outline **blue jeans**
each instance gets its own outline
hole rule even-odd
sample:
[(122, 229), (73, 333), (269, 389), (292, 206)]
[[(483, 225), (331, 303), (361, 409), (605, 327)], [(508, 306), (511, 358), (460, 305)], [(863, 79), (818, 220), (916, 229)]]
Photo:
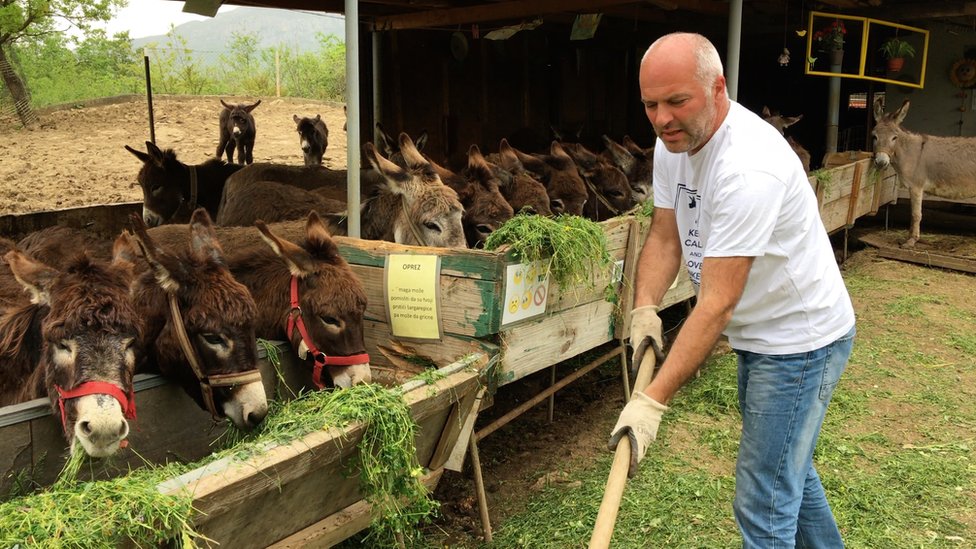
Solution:
[(766, 355), (738, 350), (738, 395), (743, 424), (736, 468), (736, 484), (733, 508), (736, 521), (742, 535), (744, 548), (778, 549), (783, 548), (843, 548), (843, 542), (812, 461), (813, 453), (831, 396), (851, 353), (855, 331), (853, 327), (849, 333), (825, 347), (804, 353), (784, 355)]

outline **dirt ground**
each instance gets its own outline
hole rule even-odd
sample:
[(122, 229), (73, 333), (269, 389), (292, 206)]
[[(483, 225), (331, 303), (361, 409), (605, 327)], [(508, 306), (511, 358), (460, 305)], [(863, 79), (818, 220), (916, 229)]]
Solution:
[[(130, 98), (115, 103), (74, 107), (40, 113), (41, 127), (30, 132), (19, 128), (11, 119), (0, 120), (0, 214), (14, 214), (90, 205), (137, 201), (143, 199), (135, 178), (142, 163), (124, 149), (124, 144), (145, 152), (150, 135), (146, 98)], [(257, 129), (254, 157), (255, 162), (301, 164), (303, 159), (292, 115), (313, 116), (320, 113), (329, 130), (329, 144), (324, 160), (326, 166), (336, 168), (346, 167), (346, 135), (342, 129), (345, 117), (341, 104), (267, 97), (253, 112)], [(155, 143), (162, 149), (173, 148), (182, 162), (195, 165), (214, 157), (219, 138), (218, 121), (222, 99), (229, 103), (250, 103), (258, 98), (158, 96), (154, 98)]]
[[(140, 98), (113, 104), (77, 107), (41, 114), (42, 126), (32, 132), (19, 129), (9, 121), (0, 120), (0, 215), (99, 204), (142, 200), (134, 179), (141, 164), (122, 147), (127, 144), (142, 151), (149, 135), (146, 103)], [(482, 441), (479, 445), (492, 521), (495, 525), (524, 508), (526, 499), (549, 482), (565, 482), (567, 468), (606, 452), (606, 438), (624, 402), (618, 368), (614, 360), (556, 394), (553, 424), (548, 423), (546, 404), (539, 405)], [(254, 112), (258, 131), (254, 160), (298, 164), (303, 161), (291, 115), (322, 115), (331, 131), (325, 164), (340, 169), (346, 162), (346, 134), (341, 130), (344, 117), (341, 105), (303, 100), (265, 98)], [(163, 148), (174, 148), (183, 162), (199, 163), (213, 157), (218, 138), (217, 123), (220, 106), (217, 97), (156, 97), (155, 102), (156, 143)], [(441, 517), (427, 530), (431, 537), (449, 546), (474, 547), (483, 539), (469, 457), (463, 474), (446, 472), (434, 496), (442, 502)], [(548, 369), (502, 389), (496, 396), (495, 405), (479, 416), (478, 429), (533, 396), (550, 382)], [(882, 277), (897, 264), (880, 258), (870, 249), (862, 249), (853, 238), (851, 261), (867, 262)], [(959, 285), (958, 291), (969, 291), (972, 277), (944, 276), (944, 271), (933, 269), (925, 271), (936, 285)], [(682, 307), (671, 308), (665, 317), (666, 326), (674, 328), (680, 320)], [(923, 246), (939, 246), (940, 238), (925, 239), (926, 226), (923, 220)], [(557, 377), (564, 377), (573, 366), (561, 365)], [(225, 98), (239, 103), (256, 98)], [(966, 252), (976, 260), (976, 251), (970, 246)], [(898, 268), (914, 276), (915, 268)], [(595, 349), (593, 357), (609, 349)]]

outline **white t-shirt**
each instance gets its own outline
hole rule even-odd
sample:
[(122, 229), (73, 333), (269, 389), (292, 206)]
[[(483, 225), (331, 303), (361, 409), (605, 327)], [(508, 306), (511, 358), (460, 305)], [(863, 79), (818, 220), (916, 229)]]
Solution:
[(767, 354), (789, 354), (815, 350), (845, 335), (855, 324), (853, 308), (820, 217), (815, 195), (799, 160), (786, 141), (772, 126), (734, 101), (727, 116), (713, 137), (695, 155), (669, 153), (660, 140), (654, 150), (654, 208), (674, 209), (686, 268), (698, 290), (703, 257), (755, 256), (742, 296), (724, 332), (734, 349)]

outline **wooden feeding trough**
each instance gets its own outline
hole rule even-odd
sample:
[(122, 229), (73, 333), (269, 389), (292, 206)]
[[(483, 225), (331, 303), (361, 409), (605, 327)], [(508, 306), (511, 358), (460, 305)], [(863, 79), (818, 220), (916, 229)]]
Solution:
[[(366, 426), (354, 423), (345, 428), (316, 431), (286, 444), (268, 445), (261, 453), (245, 459), (223, 458), (159, 484), (159, 491), (174, 494), (189, 491), (193, 498), (192, 525), (197, 532), (225, 546), (329, 546), (369, 527), (374, 515), (360, 490), (358, 475), (349, 475), (348, 464), (355, 462)], [(415, 380), (401, 385), (411, 417), (417, 425), (415, 442), (417, 463), (424, 468), (423, 483), (432, 491), (446, 468), (459, 469), (484, 389), (484, 373), (497, 358), (477, 352), (429, 373), (430, 382)], [(201, 410), (179, 388), (153, 376), (140, 376), (137, 385), (140, 419), (130, 438), (130, 450), (121, 450), (124, 458), (97, 472), (96, 477), (117, 476), (142, 463), (132, 450), (157, 463), (173, 458), (195, 459), (210, 453), (210, 444), (220, 430), (207, 429), (209, 415)], [(5, 480), (33, 465), (37, 482), (50, 483), (64, 464), (64, 442), (56, 418), (51, 418), (48, 400), (41, 399), (0, 409), (0, 434), (6, 442), (0, 450)], [(260, 349), (262, 377), (272, 394), (288, 394), (297, 389), (283, 387), (285, 380), (306, 378), (305, 365), (296, 360), (286, 342), (276, 344), (280, 365), (273, 367), (264, 349)]]
[(844, 152), (828, 156), (825, 163), (826, 167), (813, 173), (808, 179), (816, 194), (819, 208), (824, 226), (829, 234), (852, 227), (857, 219), (866, 215), (875, 215), (881, 206), (898, 200), (898, 177), (891, 167), (879, 172), (873, 168), (870, 153)]

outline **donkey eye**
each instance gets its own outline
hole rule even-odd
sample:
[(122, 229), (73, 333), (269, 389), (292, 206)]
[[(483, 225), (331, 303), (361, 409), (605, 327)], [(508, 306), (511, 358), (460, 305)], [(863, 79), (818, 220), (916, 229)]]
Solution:
[(492, 227), (489, 226), (484, 224), (480, 224), (476, 226), (476, 229), (480, 234), (485, 235), (489, 234), (493, 231)]
[(340, 328), (341, 324), (339, 320), (331, 316), (324, 315), (326, 316), (320, 316), (320, 320), (325, 324), (336, 328)]
[(209, 333), (205, 333), (200, 336), (208, 345), (213, 346), (218, 346), (227, 347), (226, 339), (220, 334)]
[(607, 193), (609, 197), (615, 199), (619, 199), (624, 197), (624, 195), (622, 192), (614, 190), (615, 191), (610, 191)]
[(71, 353), (71, 348), (70, 343), (66, 340), (62, 340), (53, 342), (52, 343), (55, 350), (60, 353)]
[(564, 208), (563, 201), (558, 199), (550, 201), (550, 209), (555, 213), (562, 212)]
[(443, 230), (441, 228), (437, 223), (431, 222), (425, 222), (424, 225), (426, 228), (432, 231), (439, 233)]

